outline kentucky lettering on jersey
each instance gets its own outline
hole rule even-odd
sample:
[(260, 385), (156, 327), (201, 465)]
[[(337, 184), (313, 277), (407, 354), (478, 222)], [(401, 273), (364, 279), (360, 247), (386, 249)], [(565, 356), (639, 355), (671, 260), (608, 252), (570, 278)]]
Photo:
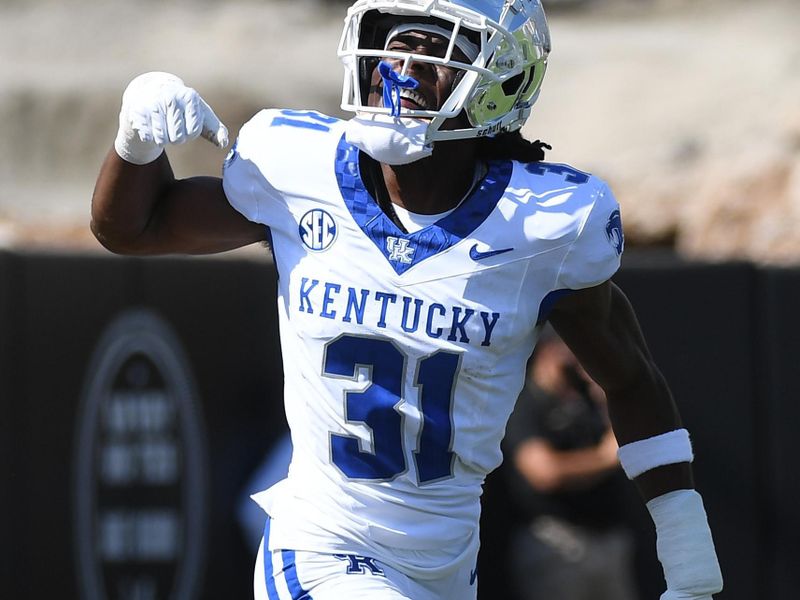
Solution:
[[(298, 311), (318, 315), (322, 318), (364, 325), (369, 302), (379, 309), (375, 319), (368, 324), (371, 328), (386, 329), (389, 322), (396, 324), (406, 333), (422, 332), (432, 339), (445, 338), (449, 341), (463, 344), (478, 343), (482, 346), (491, 346), (492, 333), (501, 315), (459, 306), (445, 306), (439, 303), (426, 303), (421, 299), (384, 291), (373, 291), (362, 288), (345, 287), (341, 284), (303, 277), (299, 288)], [(476, 322), (480, 327), (480, 336), (476, 337), (467, 333), (476, 330)]]

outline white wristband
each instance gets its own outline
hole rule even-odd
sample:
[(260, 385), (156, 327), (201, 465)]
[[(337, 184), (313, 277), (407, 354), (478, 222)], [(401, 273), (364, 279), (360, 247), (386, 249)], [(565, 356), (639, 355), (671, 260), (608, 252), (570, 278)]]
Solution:
[(658, 467), (677, 463), (693, 461), (693, 453), (687, 429), (679, 429), (621, 446), (617, 452), (620, 463), (628, 478), (633, 479), (645, 472)]
[(710, 599), (711, 595), (722, 590), (723, 581), (710, 529), (701, 496), (694, 490), (683, 489), (667, 493), (648, 502), (647, 507), (656, 526), (657, 542), (657, 553), (663, 568), (668, 591), (662, 596), (662, 600), (678, 598), (695, 599)]

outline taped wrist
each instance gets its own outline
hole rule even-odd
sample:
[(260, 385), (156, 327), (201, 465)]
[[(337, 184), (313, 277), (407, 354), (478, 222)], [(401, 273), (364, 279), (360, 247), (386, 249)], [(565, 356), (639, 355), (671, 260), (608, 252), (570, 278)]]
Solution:
[(621, 446), (617, 452), (620, 463), (628, 478), (633, 479), (645, 472), (658, 467), (677, 463), (693, 461), (693, 453), (687, 429), (679, 429)]
[(677, 490), (658, 497), (647, 503), (647, 507), (655, 524), (657, 537), (657, 554), (663, 568), (668, 592), (676, 592), (687, 595), (676, 597), (701, 598), (720, 592), (723, 586), (723, 581), (707, 517), (700, 494), (693, 490)]

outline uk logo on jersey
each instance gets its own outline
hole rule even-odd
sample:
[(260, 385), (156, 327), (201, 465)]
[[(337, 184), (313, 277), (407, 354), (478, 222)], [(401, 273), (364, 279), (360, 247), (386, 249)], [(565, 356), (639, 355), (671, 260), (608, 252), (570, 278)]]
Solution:
[(624, 235), (620, 211), (615, 209), (611, 214), (608, 222), (606, 226), (606, 233), (609, 241), (615, 249), (618, 255), (622, 254), (624, 250)]
[(308, 212), (301, 218), (299, 226), (299, 233), (302, 241), (306, 247), (313, 251), (318, 252), (326, 250), (334, 243), (338, 232), (335, 220), (328, 212), (320, 209), (315, 209)]
[(417, 248), (409, 246), (409, 240), (391, 236), (387, 236), (387, 250), (389, 253), (389, 260), (399, 262), (405, 264), (412, 264), (414, 254)]

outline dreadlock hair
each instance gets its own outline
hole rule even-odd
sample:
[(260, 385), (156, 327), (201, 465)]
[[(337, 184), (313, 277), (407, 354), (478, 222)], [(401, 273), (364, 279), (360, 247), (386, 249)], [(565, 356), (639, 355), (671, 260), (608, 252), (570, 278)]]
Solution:
[(519, 130), (512, 132), (505, 132), (492, 137), (481, 138), (478, 143), (477, 152), (477, 158), (485, 160), (512, 160), (527, 163), (544, 161), (545, 155), (545, 149), (552, 150), (551, 146), (539, 140), (531, 141), (524, 138)]

